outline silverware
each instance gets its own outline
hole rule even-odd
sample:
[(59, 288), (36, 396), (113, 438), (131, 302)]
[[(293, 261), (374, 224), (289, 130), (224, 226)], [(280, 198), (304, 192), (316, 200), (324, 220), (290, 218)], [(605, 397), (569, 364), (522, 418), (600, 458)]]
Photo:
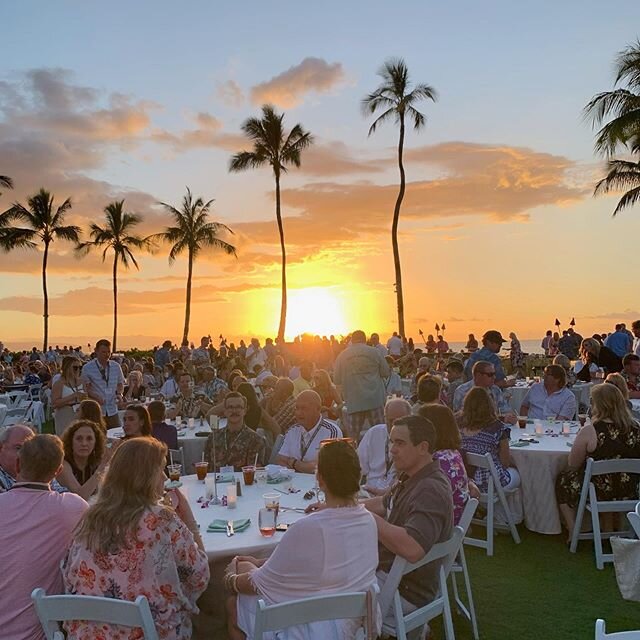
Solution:
[(305, 508), (298, 508), (288, 507), (281, 505), (280, 505), (279, 509), (283, 511), (292, 511), (296, 512), (303, 513), (305, 512)]
[(229, 537), (233, 536), (235, 532), (234, 531), (233, 521), (229, 520), (228, 522), (227, 520), (226, 533), (227, 537)]

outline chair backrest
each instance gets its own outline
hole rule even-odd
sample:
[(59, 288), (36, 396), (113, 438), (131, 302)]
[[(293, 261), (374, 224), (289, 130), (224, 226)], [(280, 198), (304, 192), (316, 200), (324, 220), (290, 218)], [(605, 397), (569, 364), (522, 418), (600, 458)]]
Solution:
[(634, 511), (628, 513), (627, 516), (630, 523), (634, 531), (637, 538), (640, 539), (640, 502), (638, 502)]
[(590, 468), (590, 476), (594, 476), (613, 473), (621, 473), (640, 474), (640, 458), (636, 459), (632, 458), (623, 458), (603, 460), (596, 461), (591, 458), (587, 459), (587, 468), (585, 471), (585, 477)]
[(102, 597), (71, 595), (64, 595), (46, 596), (44, 589), (36, 588), (31, 595), (35, 609), (44, 631), (47, 640), (53, 640), (59, 631), (59, 622), (75, 620), (82, 620), (142, 628), (145, 640), (158, 640), (158, 636), (146, 596), (138, 596), (134, 602)]
[(466, 503), (462, 514), (458, 523), (458, 525), (463, 531), (463, 537), (465, 536), (470, 526), (472, 520), (475, 514), (479, 501), (474, 498), (469, 498)]
[(491, 478), (493, 481), (495, 487), (501, 487), (501, 484), (496, 467), (490, 453), (480, 454), (465, 452), (464, 456), (468, 466), (478, 468), (489, 470)]
[(261, 640), (265, 632), (276, 631), (307, 623), (334, 620), (364, 618), (366, 637), (375, 637), (375, 631), (367, 627), (370, 616), (375, 619), (379, 587), (375, 584), (367, 591), (314, 597), (297, 600), (275, 605), (267, 606), (263, 600), (259, 599), (257, 605), (253, 638), (257, 640)]
[(602, 619), (597, 619), (595, 626), (595, 640), (640, 640), (640, 630), (618, 632), (609, 634), (606, 633), (605, 621)]
[(276, 438), (273, 445), (269, 461), (269, 464), (276, 464), (276, 459), (282, 446), (284, 439), (284, 434), (279, 434)]
[(419, 561), (412, 563), (400, 556), (396, 556), (380, 593), (380, 606), (383, 618), (391, 606), (393, 598), (403, 576), (425, 565), (437, 560), (443, 560), (446, 578), (447, 577), (461, 546), (464, 534), (462, 527), (458, 526), (454, 527), (453, 533), (449, 539), (433, 546), (429, 552)]

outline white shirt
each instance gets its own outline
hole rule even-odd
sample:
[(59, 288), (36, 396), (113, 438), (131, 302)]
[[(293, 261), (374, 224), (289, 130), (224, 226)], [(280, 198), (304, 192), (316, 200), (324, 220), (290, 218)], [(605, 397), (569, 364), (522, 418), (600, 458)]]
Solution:
[(382, 344), (380, 343), (375, 344), (377, 345), (371, 345), (374, 346), (381, 353), (384, 358), (388, 355), (388, 351), (386, 347)]
[(300, 461), (311, 462), (316, 462), (321, 441), (332, 438), (342, 438), (342, 431), (333, 423), (325, 419), (321, 416), (315, 426), (309, 432), (300, 424), (293, 425), (287, 432), (281, 448), (279, 454), (285, 457), (293, 458)]
[(107, 366), (103, 369), (96, 358), (85, 364), (82, 370), (81, 377), (86, 390), (88, 382), (103, 398), (105, 402), (101, 406), (103, 414), (107, 416), (112, 416), (117, 414), (118, 410), (116, 398), (117, 385), (125, 382), (121, 367), (117, 362), (110, 360), (107, 362)]
[(639, 356), (640, 356), (640, 337), (635, 337), (633, 341), (633, 345), (632, 349), (633, 353)]
[(389, 450), (389, 440), (387, 424), (379, 424), (372, 427), (365, 432), (358, 448), (358, 452), (362, 473), (367, 476), (366, 484), (377, 489), (388, 489), (395, 480), (396, 474), (395, 469), (392, 465)]
[(398, 336), (393, 336), (387, 341), (387, 346), (390, 355), (395, 356), (400, 356), (402, 352), (403, 343), (401, 338)]
[(250, 345), (247, 349), (246, 356), (247, 366), (250, 371), (253, 371), (253, 367), (257, 364), (264, 366), (267, 361), (267, 356), (263, 349), (259, 347), (255, 347), (254, 345)]

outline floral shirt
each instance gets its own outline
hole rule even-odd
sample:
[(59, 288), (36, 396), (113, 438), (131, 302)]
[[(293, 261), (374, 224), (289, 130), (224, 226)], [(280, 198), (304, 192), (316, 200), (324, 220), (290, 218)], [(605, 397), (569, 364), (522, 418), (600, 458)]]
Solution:
[(620, 373), (625, 380), (629, 391), (640, 391), (640, 377), (634, 377), (634, 380), (628, 373), (623, 370)]
[[(127, 546), (114, 554), (94, 553), (77, 541), (72, 542), (62, 569), (66, 593), (107, 597), (134, 601), (139, 594), (147, 597), (159, 638), (167, 640), (186, 640), (192, 637), (191, 615), (199, 613), (196, 602), (209, 583), (209, 568), (206, 554), (197, 547), (192, 534), (172, 510), (156, 505), (145, 511), (141, 517), (136, 537), (127, 539)], [(137, 640), (143, 637), (141, 629), (81, 621), (64, 623), (68, 634), (76, 640)]]
[[(233, 433), (226, 428), (216, 430), (208, 437), (205, 447), (205, 458), (209, 463), (212, 470), (217, 470), (222, 466), (233, 466), (236, 471), (241, 471), (242, 466), (253, 465), (257, 457), (258, 465), (263, 466), (266, 461), (266, 442), (261, 435), (244, 425), (240, 431)], [(215, 438), (215, 459), (214, 461), (213, 438)]]
[(454, 509), (454, 525), (458, 524), (463, 511), (469, 496), (468, 478), (461, 452), (457, 450), (448, 449), (435, 451), (432, 457), (440, 462), (440, 467), (451, 483)]
[(290, 427), (296, 423), (295, 408), (295, 398), (291, 395), (273, 415), (274, 420), (277, 422), (281, 430), (282, 434), (286, 434)]
[(188, 398), (179, 393), (176, 400), (176, 414), (184, 418), (196, 418), (202, 415), (201, 399), (197, 397), (193, 394)]
[[(506, 486), (510, 481), (511, 477), (507, 469), (503, 467), (499, 455), (499, 450), (500, 442), (504, 439), (509, 439), (511, 431), (509, 427), (498, 420), (495, 422), (473, 433), (466, 434), (462, 431), (461, 436), (462, 440), (461, 447), (463, 451), (482, 455), (490, 453), (496, 468), (502, 486)], [(490, 473), (488, 469), (475, 469), (474, 480), (482, 492), (487, 490)]]

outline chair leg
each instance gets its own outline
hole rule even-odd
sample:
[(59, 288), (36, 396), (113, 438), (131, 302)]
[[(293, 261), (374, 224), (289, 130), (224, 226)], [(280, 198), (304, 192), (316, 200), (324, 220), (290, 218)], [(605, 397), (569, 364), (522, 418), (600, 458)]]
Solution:
[(592, 521), (593, 539), (596, 563), (596, 567), (600, 570), (604, 569), (603, 550), (599, 516), (597, 505), (597, 498), (595, 494), (595, 489), (592, 483), (589, 490), (590, 495), (591, 517)]
[[(472, 593), (470, 578), (463, 548), (461, 545), (459, 554), (461, 567), (462, 566), (464, 582), (467, 595), (468, 610), (473, 632), (474, 639), (479, 640), (479, 634), (476, 613)], [(454, 584), (455, 582), (455, 575), (454, 577)]]
[(487, 515), (487, 556), (493, 556), (494, 548), (494, 493), (492, 479), (489, 482), (488, 494)]
[(446, 640), (455, 640), (455, 634), (453, 625), (452, 614), (450, 605), (446, 579), (444, 579), (444, 572), (441, 567), (442, 577), (440, 581), (441, 585), (441, 595), (443, 599), (443, 612), (445, 636)]

